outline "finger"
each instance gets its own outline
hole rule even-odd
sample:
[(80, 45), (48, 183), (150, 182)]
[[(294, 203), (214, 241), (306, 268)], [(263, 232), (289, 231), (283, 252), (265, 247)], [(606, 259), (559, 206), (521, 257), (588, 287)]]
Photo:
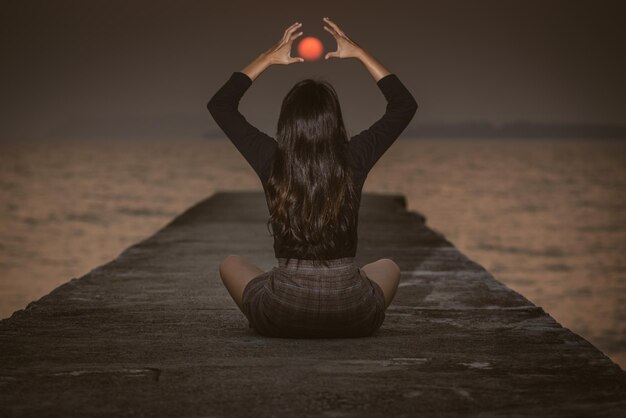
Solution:
[(328, 59), (334, 57), (339, 57), (339, 55), (338, 51), (332, 51), (334, 52), (329, 52), (325, 55), (325, 59)]
[(328, 18), (325, 18), (325, 20), (337, 33), (342, 34), (343, 34), (342, 30), (332, 21)]
[(305, 60), (301, 57), (291, 57), (289, 61), (290, 64), (299, 62), (303, 62)]
[(325, 20), (333, 29), (339, 33), (342, 33), (342, 31), (337, 24), (328, 18), (325, 19)]
[(292, 36), (291, 36), (290, 40), (292, 41), (295, 40), (295, 39), (303, 34), (303, 32), (300, 32), (296, 34)]
[(286, 32), (295, 27), (299, 24), (301, 23), (299, 22), (294, 22), (293, 24), (288, 27), (285, 31)]
[(291, 29), (296, 26), (298, 22), (295, 22), (295, 23), (286, 28), (283, 34), (283, 37), (286, 37)]
[(284, 36), (285, 38), (289, 36), (295, 31), (301, 27), (302, 23), (300, 22), (296, 22), (296, 23), (288, 28), (287, 29), (285, 32)]
[(333, 34), (333, 37), (337, 38), (339, 35), (333, 30), (332, 29), (325, 26), (324, 25), (324, 29), (331, 33), (332, 36)]

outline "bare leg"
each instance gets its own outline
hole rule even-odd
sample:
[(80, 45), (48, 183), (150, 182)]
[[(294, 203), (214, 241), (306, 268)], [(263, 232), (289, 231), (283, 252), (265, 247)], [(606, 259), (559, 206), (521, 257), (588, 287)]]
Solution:
[(400, 275), (400, 269), (396, 263), (391, 259), (383, 258), (371, 263), (367, 264), (361, 268), (369, 278), (376, 282), (382, 289), (385, 297), (386, 307), (390, 304), (394, 297), (399, 283)]
[(238, 255), (229, 255), (219, 264), (219, 272), (223, 282), (229, 293), (240, 309), (242, 309), (242, 302), (243, 290), (250, 280), (263, 273), (264, 271), (243, 257)]

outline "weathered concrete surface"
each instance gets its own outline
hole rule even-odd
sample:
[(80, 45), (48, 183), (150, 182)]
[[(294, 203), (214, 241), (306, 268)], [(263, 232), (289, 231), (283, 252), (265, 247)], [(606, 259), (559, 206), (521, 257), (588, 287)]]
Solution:
[(154, 235), (124, 251), (117, 259), (65, 284), (0, 324), (0, 416), (42, 415), (229, 416), (460, 416), (623, 416), (626, 412), (626, 374), (590, 343), (561, 326), (538, 307), (495, 280), (490, 273), (461, 254), (439, 234), (427, 228), (421, 215), (406, 212), (404, 197), (364, 194), (360, 219), (358, 264), (391, 256), (403, 269), (401, 286), (378, 334), (372, 338), (304, 340), (268, 338), (254, 333), (222, 284), (217, 271), (220, 260), (230, 253), (243, 254), (268, 270), (275, 264), (265, 220), (268, 213), (262, 193), (220, 193), (196, 205)]

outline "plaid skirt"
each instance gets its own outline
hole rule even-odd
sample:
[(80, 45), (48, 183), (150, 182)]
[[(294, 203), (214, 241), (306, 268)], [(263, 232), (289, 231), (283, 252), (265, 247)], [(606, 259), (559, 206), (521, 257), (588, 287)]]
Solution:
[(244, 288), (242, 310), (249, 322), (249, 327), (264, 336), (289, 338), (342, 338), (371, 336), (381, 326), (385, 318), (385, 302), (382, 288), (375, 282), (367, 277), (364, 271), (355, 264), (353, 257), (328, 260), (328, 266), (320, 265), (313, 260), (278, 258), (278, 266), (252, 279)]

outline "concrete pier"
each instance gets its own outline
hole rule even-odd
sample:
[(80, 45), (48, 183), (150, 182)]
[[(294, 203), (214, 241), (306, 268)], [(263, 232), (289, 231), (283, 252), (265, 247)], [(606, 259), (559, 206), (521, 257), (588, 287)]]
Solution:
[(155, 234), (123, 251), (117, 258), (69, 282), (0, 323), (0, 416), (114, 416), (293, 417), (532, 416), (626, 416), (626, 373), (590, 343), (559, 324), (543, 310), (498, 281), (486, 270), (463, 255), (440, 234), (428, 227), (420, 214), (407, 211), (404, 196), (364, 194), (360, 216), (357, 262), (361, 265), (385, 256), (394, 259), (403, 270), (400, 287), (381, 328), (373, 338), (294, 340), (257, 336), (224, 287), (218, 273), (219, 262), (228, 254), (241, 254), (267, 270), (275, 265), (271, 238), (266, 228), (267, 208), (262, 192), (220, 192), (190, 208)]

